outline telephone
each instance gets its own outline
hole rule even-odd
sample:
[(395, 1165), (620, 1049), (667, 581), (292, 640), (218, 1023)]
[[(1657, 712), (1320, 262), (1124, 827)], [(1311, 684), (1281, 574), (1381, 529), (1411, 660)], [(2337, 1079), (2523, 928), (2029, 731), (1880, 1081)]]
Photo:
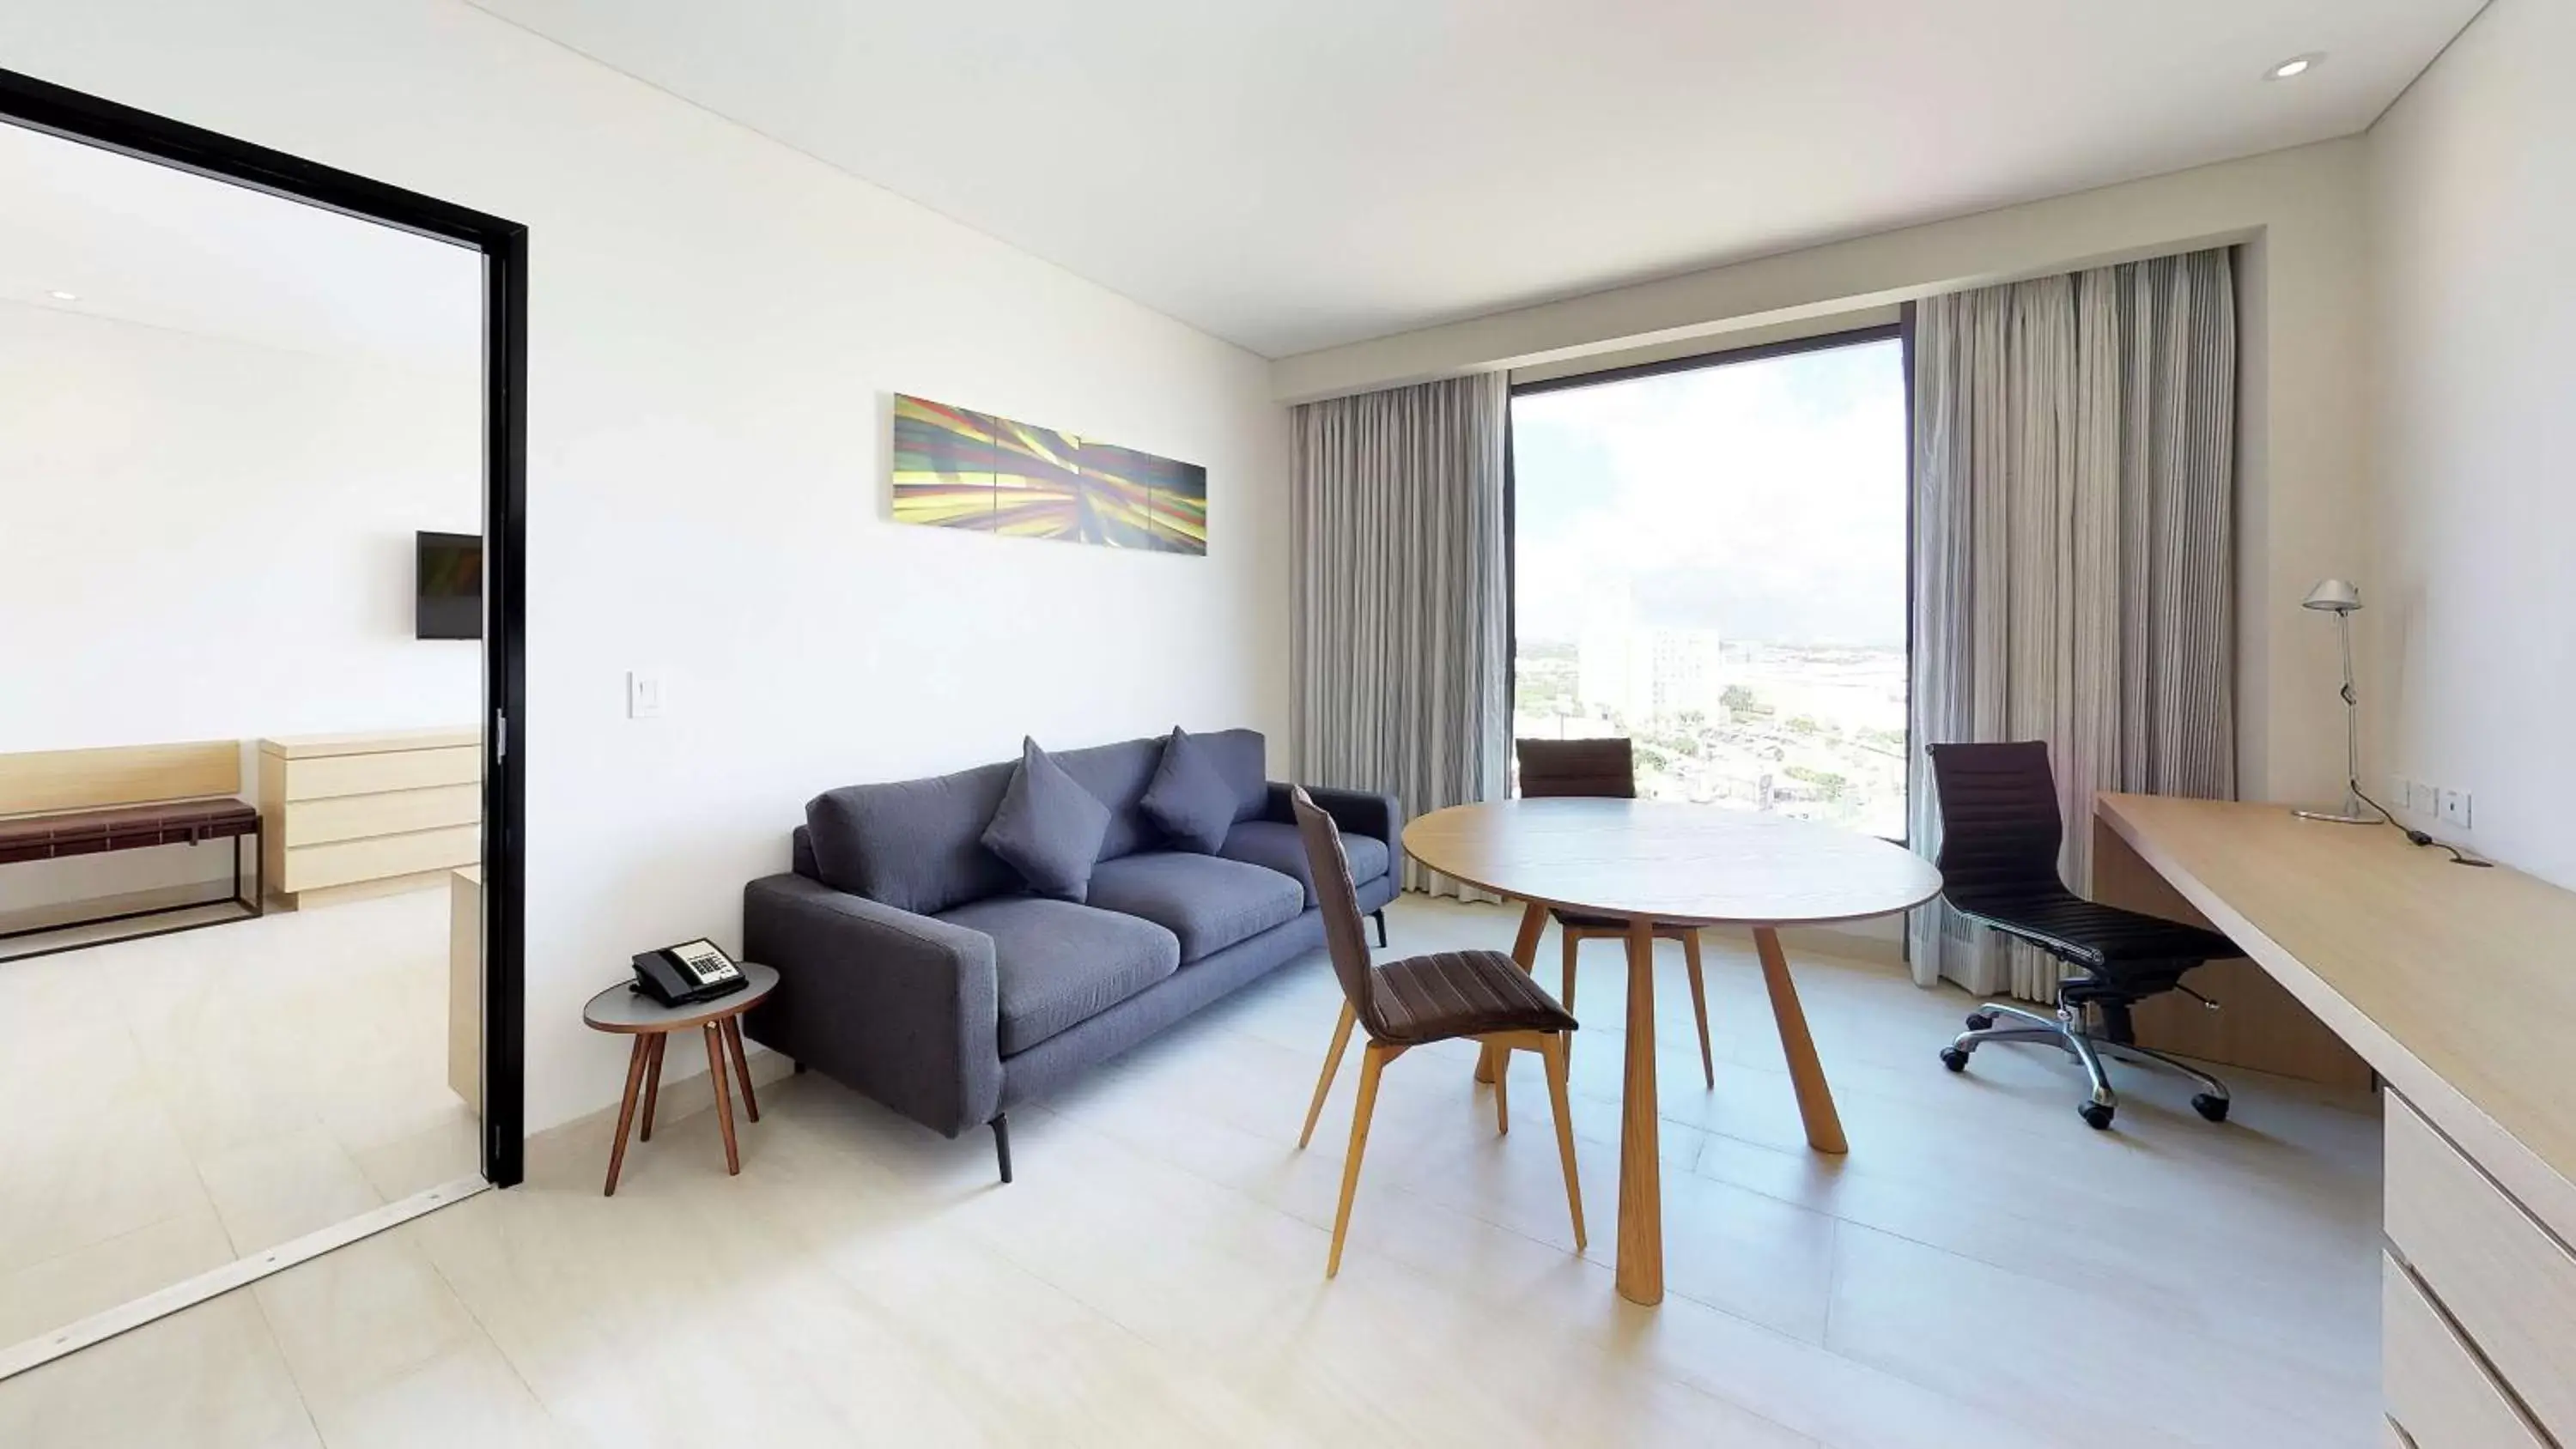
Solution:
[(637, 980), (634, 989), (669, 1007), (717, 998), (748, 987), (748, 980), (732, 960), (710, 940), (698, 939), (635, 955), (632, 959)]

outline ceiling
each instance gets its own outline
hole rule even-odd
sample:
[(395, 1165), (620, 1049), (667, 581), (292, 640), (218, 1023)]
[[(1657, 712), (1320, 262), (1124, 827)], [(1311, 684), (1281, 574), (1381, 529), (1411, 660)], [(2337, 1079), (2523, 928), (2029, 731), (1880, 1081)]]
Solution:
[(258, 192), (0, 123), (0, 300), (322, 356), (362, 358), (444, 370), (480, 369), (482, 259), (471, 251)]
[[(749, 8), (682, 0), (474, 0), (477, 5), (1255, 352), (1283, 355), (2363, 130), (2475, 14), (2484, 0), (1319, 0), (987, 0), (974, 6), (780, 0)], [(2321, 50), (2327, 60), (2294, 82), (2262, 79), (2275, 62)]]

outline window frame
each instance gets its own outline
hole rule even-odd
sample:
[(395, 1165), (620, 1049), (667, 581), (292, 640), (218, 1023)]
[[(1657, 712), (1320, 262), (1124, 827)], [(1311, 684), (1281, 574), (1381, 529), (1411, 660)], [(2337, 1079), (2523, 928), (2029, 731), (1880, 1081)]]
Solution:
[[(1513, 718), (1518, 695), (1518, 509), (1517, 450), (1512, 428), (1512, 404), (1524, 397), (1892, 341), (1899, 342), (1906, 435), (1906, 542), (1905, 741), (1903, 747), (1907, 784), (1907, 829), (1894, 837), (1878, 837), (1909, 848), (1915, 772), (1914, 765), (1914, 663), (1917, 644), (1917, 608), (1914, 303), (1906, 302), (1899, 320), (1807, 336), (1509, 384), (1505, 409), (1504, 528), (1506, 719)], [(1506, 726), (1507, 776), (1517, 779), (1511, 761), (1517, 734)]]

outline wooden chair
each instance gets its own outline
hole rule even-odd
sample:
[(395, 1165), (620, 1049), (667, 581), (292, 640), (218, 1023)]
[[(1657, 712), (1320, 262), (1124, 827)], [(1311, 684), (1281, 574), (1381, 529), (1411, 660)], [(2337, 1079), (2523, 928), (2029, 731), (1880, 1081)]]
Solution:
[[(1467, 1039), (1504, 1051), (1525, 1050), (1541, 1055), (1552, 1101), (1558, 1145), (1577, 1252), (1586, 1245), (1567, 1090), (1567, 1042), (1578, 1023), (1505, 954), (1491, 951), (1445, 952), (1372, 965), (1346, 857), (1336, 824), (1298, 787), (1290, 794), (1325, 923), (1328, 952), (1346, 998), (1298, 1143), (1307, 1146), (1356, 1022), (1368, 1035), (1326, 1275), (1337, 1275), (1382, 1068), (1410, 1049), (1446, 1040)], [(1506, 1076), (1494, 1077), (1498, 1130), (1509, 1131)]]
[[(1516, 742), (1521, 795), (1528, 798), (1561, 797), (1635, 798), (1633, 750), (1628, 739), (1522, 740)], [(1583, 940), (1596, 939), (1624, 940), (1629, 923), (1621, 918), (1552, 909), (1561, 932), (1563, 956), (1560, 997), (1569, 1011), (1574, 1007), (1578, 949)], [(1706, 1082), (1713, 1090), (1714, 1078), (1699, 929), (1688, 925), (1658, 923), (1652, 930), (1655, 938), (1679, 941), (1683, 946)]]

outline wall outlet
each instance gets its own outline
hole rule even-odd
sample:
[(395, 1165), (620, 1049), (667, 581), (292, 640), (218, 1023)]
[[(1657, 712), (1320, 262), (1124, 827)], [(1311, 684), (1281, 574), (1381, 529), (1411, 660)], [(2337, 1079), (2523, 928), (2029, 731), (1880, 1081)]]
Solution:
[(2444, 789), (2439, 792), (2439, 813), (2441, 821), (2446, 825), (2460, 829), (2472, 829), (2472, 798), (2469, 791)]
[(664, 681), (658, 674), (631, 670), (627, 676), (627, 711), (629, 719), (640, 720), (660, 718), (664, 707)]
[(2413, 807), (2413, 793), (2417, 787), (2415, 782), (2403, 775), (2393, 775), (2388, 779), (2386, 800), (2389, 807), (2397, 811), (2411, 811)]
[(2439, 791), (2435, 786), (2419, 781), (2410, 781), (2410, 790), (2402, 806), (2408, 813), (2426, 817), (2437, 816), (2439, 805)]

